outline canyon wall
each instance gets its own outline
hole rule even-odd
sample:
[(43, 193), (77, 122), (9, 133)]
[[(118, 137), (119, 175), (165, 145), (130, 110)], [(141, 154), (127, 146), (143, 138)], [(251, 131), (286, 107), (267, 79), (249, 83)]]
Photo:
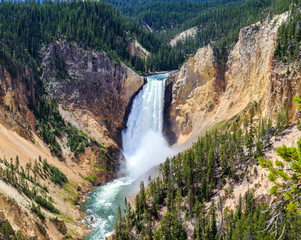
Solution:
[(274, 56), (274, 52), (277, 39), (277, 31), (282, 22), (287, 19), (287, 14), (276, 16), (273, 20), (269, 17), (263, 22), (258, 23), (242, 29), (240, 32), (238, 41), (230, 52), (227, 60), (223, 60), (219, 59), (217, 51), (211, 44), (198, 50), (195, 56), (191, 58), (183, 65), (179, 71), (169, 76), (167, 80), (168, 88), (171, 93), (167, 97), (166, 101), (168, 105), (166, 108), (165, 118), (169, 124), (165, 126), (165, 132), (169, 139), (170, 143), (182, 143), (191, 141), (204, 132), (213, 128), (223, 123), (246, 110), (251, 103), (259, 104), (263, 116), (275, 119), (278, 111), (288, 103), (291, 107), (290, 113), (293, 120), (296, 110), (291, 98), (296, 95), (301, 95), (301, 74), (298, 62), (290, 63), (290, 74), (287, 73), (287, 64), (282, 63)]
[[(124, 64), (114, 62), (106, 54), (94, 51), (90, 51), (62, 39), (45, 46), (40, 52), (41, 68), (33, 68), (30, 64), (21, 66), (7, 60), (0, 68), (0, 209), (3, 213), (0, 217), (9, 221), (14, 230), (34, 239), (61, 239), (69, 235), (82, 240), (87, 233), (87, 226), (81, 223), (82, 213), (80, 205), (92, 185), (100, 185), (117, 176), (116, 170), (120, 162), (121, 131), (125, 126), (130, 109), (132, 101), (144, 83), (144, 78), (138, 75)], [(41, 128), (47, 118), (37, 121), (33, 109), (45, 112), (36, 106), (42, 106), (42, 95), (55, 100), (64, 119), (66, 125), (55, 125), (58, 123), (50, 123), (47, 128)], [(27, 195), (16, 187), (22, 181), (26, 183), (29, 189), (36, 188), (36, 194), (46, 196), (60, 214), (54, 214), (43, 206), (39, 207), (44, 219), (32, 210), (32, 206), (38, 205), (37, 200)], [(66, 133), (67, 121), (73, 125), (68, 131), (77, 132), (73, 137), (83, 136), (76, 128), (87, 134), (89, 145), (85, 145), (81, 151), (77, 153), (71, 150), (70, 137)], [(55, 183), (52, 174), (45, 172), (44, 163), (45, 158), (49, 166), (56, 167), (69, 181), (61, 185)], [(53, 135), (62, 150), (62, 157), (56, 157), (51, 150), (53, 146), (50, 142), (41, 139), (41, 131), (47, 131)], [(19, 183), (14, 185), (6, 179), (8, 166), (12, 163), (19, 168), (8, 177)], [(26, 169), (26, 178), (24, 181), (21, 169)], [(18, 221), (18, 219), (26, 219), (26, 222)], [(57, 130), (61, 134), (54, 134)]]
[[(32, 69), (26, 66), (22, 67), (11, 62), (7, 61), (5, 65), (0, 66), (0, 213), (1, 222), (4, 219), (8, 220), (15, 231), (19, 231), (28, 238), (39, 239), (61, 239), (67, 232), (63, 234), (56, 228), (54, 223), (50, 219), (56, 216), (42, 207), (41, 211), (47, 219), (42, 223), (37, 216), (31, 209), (35, 201), (15, 186), (20, 186), (21, 178), (18, 174), (11, 174), (7, 181), (3, 181), (7, 177), (8, 163), (14, 163), (16, 168), (14, 172), (26, 169), (27, 176), (31, 175), (31, 180), (23, 180), (27, 185), (29, 189), (36, 188), (38, 193), (42, 185), (48, 190), (42, 193), (51, 198), (54, 205), (60, 212), (62, 218), (69, 218), (66, 222), (67, 227), (80, 236), (85, 235), (85, 229), (82, 224), (75, 223), (76, 219), (79, 219), (81, 214), (79, 208), (76, 203), (76, 199), (82, 194), (90, 188), (90, 183), (82, 178), (87, 174), (86, 169), (81, 168), (68, 158), (63, 163), (52, 155), (48, 147), (37, 134), (36, 129), (37, 122), (35, 117), (29, 106), (37, 104), (34, 96), (38, 90), (37, 86), (39, 81)], [(48, 163), (56, 167), (65, 174), (69, 181), (63, 188), (59, 187), (42, 174), (33, 169), (41, 168), (42, 162), (46, 158)], [(8, 184), (8, 181), (14, 182), (14, 184)], [(35, 178), (33, 178), (33, 171), (35, 171)], [(41, 162), (36, 160), (41, 158)]]
[(43, 71), (44, 72), (43, 79), (47, 90), (61, 106), (61, 112), (65, 118), (92, 136), (98, 141), (106, 145), (117, 145), (121, 146), (120, 134), (126, 123), (126, 117), (130, 109), (132, 99), (144, 83), (144, 77), (141, 77), (122, 63), (116, 63), (109, 58), (106, 54), (94, 51), (86, 50), (74, 43), (69, 43), (62, 39), (45, 47), (40, 51)]
[(31, 111), (30, 111), (28, 107), (29, 99), (31, 99), (35, 91), (34, 87), (36, 80), (33, 76), (32, 70), (26, 67), (24, 68), (17, 66), (11, 62), (8, 62), (6, 67), (4, 66), (0, 66), (0, 124), (2, 124), (9, 129), (11, 129), (18, 133), (21, 136), (29, 140), (32, 138), (32, 134), (30, 130), (35, 129), (35, 118)]
[[(93, 184), (102, 184), (117, 175), (102, 169), (99, 159), (115, 164), (119, 160), (118, 155), (121, 144), (121, 131), (125, 126), (132, 101), (145, 82), (144, 78), (138, 75), (124, 64), (112, 61), (106, 54), (90, 50), (76, 44), (61, 39), (42, 48), (40, 52), (41, 68), (34, 72), (28, 67), (21, 68), (9, 62), (6, 66), (0, 66), (0, 166), (4, 169), (8, 169), (5, 160), (14, 159), (18, 156), (20, 167), (27, 168), (28, 164), (32, 165), (31, 175), (35, 173), (40, 186), (47, 186), (47, 195), (53, 199), (54, 205), (60, 212), (59, 219), (64, 221), (68, 232), (63, 232), (50, 220), (57, 216), (43, 208), (42, 212), (46, 217), (46, 223), (41, 222), (31, 209), (34, 200), (29, 198), (4, 181), (0, 179), (0, 201), (5, 218), (10, 220), (14, 229), (20, 230), (28, 236), (40, 238), (60, 239), (69, 234), (80, 238), (86, 235), (86, 228), (80, 223), (81, 213), (79, 205), (81, 197), (91, 188), (91, 184), (87, 179), (92, 179)], [(275, 119), (280, 108), (290, 103), (290, 115), (293, 122), (297, 111), (292, 101), (293, 96), (301, 94), (301, 76), (299, 62), (294, 62), (289, 64), (280, 62), (274, 55), (278, 27), (287, 17), (287, 13), (280, 16), (252, 25), (241, 30), (239, 40), (230, 52), (226, 60), (221, 58), (217, 49), (211, 44), (198, 50), (195, 56), (189, 59), (180, 70), (168, 76), (165, 99), (165, 115), (164, 130), (171, 144), (176, 142), (183, 143), (191, 141), (201, 134), (244, 112), (255, 101), (260, 108), (263, 116)], [(34, 96), (39, 93), (39, 87), (45, 87), (46, 92), (58, 103), (60, 112), (65, 119), (106, 147), (101, 147), (95, 142), (76, 156), (70, 151), (65, 135), (58, 140), (63, 149), (64, 162), (53, 156), (48, 146), (38, 135), (36, 125), (38, 124), (30, 107), (38, 104)], [(53, 183), (42, 174), (36, 172), (37, 166), (42, 169), (44, 159), (64, 173), (69, 180), (63, 187)], [(26, 215), (26, 223), (20, 223), (16, 219), (23, 219)], [(43, 81), (39, 82), (39, 74)], [(33, 184), (28, 180), (29, 186)]]

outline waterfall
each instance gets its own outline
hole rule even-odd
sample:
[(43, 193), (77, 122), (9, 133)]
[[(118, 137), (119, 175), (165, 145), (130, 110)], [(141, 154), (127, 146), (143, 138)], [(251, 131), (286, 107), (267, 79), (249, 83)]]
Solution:
[(123, 152), (126, 159), (128, 173), (136, 177), (137, 176), (142, 174), (154, 166), (164, 161), (166, 157), (172, 154), (172, 153), (162, 133), (163, 125), (164, 102), (165, 82), (166, 74), (162, 74), (153, 76), (147, 78), (147, 82), (141, 91), (134, 100), (127, 124), (127, 128), (122, 132)]
[(117, 213), (119, 207), (123, 208), (124, 198), (130, 195), (132, 192), (135, 179), (147, 171), (152, 167), (161, 163), (168, 157), (177, 153), (170, 149), (162, 133), (163, 125), (164, 102), (165, 82), (167, 74), (160, 74), (147, 77), (147, 82), (139, 93), (135, 98), (132, 105), (131, 111), (129, 115), (126, 129), (122, 133), (123, 149), (123, 153), (126, 159), (126, 167), (125, 172), (127, 176), (115, 180), (104, 186), (98, 188), (90, 194), (90, 197), (85, 204), (86, 212), (88, 215), (85, 222), (94, 229), (87, 238), (87, 240), (103, 240), (113, 232), (114, 228), (114, 217)]

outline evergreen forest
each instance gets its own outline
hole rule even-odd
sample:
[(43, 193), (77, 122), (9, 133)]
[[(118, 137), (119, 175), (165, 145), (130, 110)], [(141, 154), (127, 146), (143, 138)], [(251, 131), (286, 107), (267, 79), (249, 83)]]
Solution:
[[(248, 239), (301, 239), (300, 193), (301, 139), (297, 142), (297, 148), (288, 148), (284, 146), (276, 149), (277, 153), (283, 160), (274, 163), (270, 160), (263, 159), (263, 152), (270, 147), (272, 136), (281, 137), (284, 131), (289, 125), (288, 115), (285, 111), (278, 114), (277, 123), (274, 128), (270, 120), (259, 119), (255, 122), (253, 117), (257, 110), (255, 103), (244, 118), (242, 128), (238, 127), (239, 117), (231, 124), (224, 126), (224, 130), (214, 130), (199, 138), (197, 142), (189, 149), (166, 161), (160, 165), (159, 176), (155, 179), (149, 178), (147, 189), (141, 181), (140, 192), (136, 196), (134, 209), (125, 198), (123, 213), (120, 208), (116, 220), (114, 239), (122, 240), (127, 239), (187, 239), (187, 231), (193, 231), (194, 239), (200, 240), (231, 239), (235, 240)], [(265, 195), (260, 198), (254, 198), (253, 189), (249, 189), (244, 196), (240, 196), (234, 210), (224, 206), (225, 200), (233, 197), (233, 186), (249, 178), (251, 173), (257, 175), (259, 167), (267, 168), (270, 172), (268, 179), (274, 183), (269, 195)], [(301, 108), (301, 98), (295, 97), (296, 104)], [(221, 190), (227, 183), (229, 187), (224, 190), (225, 195), (221, 196)], [(275, 200), (270, 203), (271, 196), (275, 196)], [(262, 183), (257, 183), (257, 187)]]
[[(40, 0), (10, 1), (0, 0), (0, 64), (14, 77), (20, 77), (29, 94), (28, 101), (28, 109), (33, 113), (36, 120), (35, 130), (50, 150), (59, 160), (64, 161), (63, 147), (58, 139), (65, 138), (67, 143), (64, 147), (70, 150), (73, 161), (88, 149), (99, 153), (99, 160), (93, 168), (103, 171), (115, 172), (117, 165), (106, 148), (64, 119), (55, 100), (49, 96), (42, 81), (41, 60), (40, 52), (41, 48), (63, 37), (68, 43), (76, 43), (85, 50), (98, 51), (106, 54), (117, 64), (125, 64), (141, 75), (155, 72), (179, 69), (199, 48), (211, 43), (218, 48), (219, 58), (226, 63), (228, 54), (238, 39), (240, 30), (249, 25), (289, 10), (288, 20), (281, 25), (278, 32), (274, 57), (285, 64), (293, 61), (300, 62), (301, 27), (300, 0), (142, 0), (72, 1), (54, 0)], [(149, 178), (148, 185), (142, 182), (133, 207), (125, 198), (124, 208), (119, 208), (113, 238), (119, 240), (145, 239), (150, 240), (169, 239), (185, 240), (189, 234), (196, 240), (287, 239), (301, 239), (301, 184), (301, 139), (291, 148), (285, 146), (275, 149), (282, 161), (273, 161), (264, 159), (264, 152), (271, 147), (271, 139), (280, 138), (291, 125), (289, 117), (289, 107), (279, 111), (275, 127), (270, 119), (258, 118), (260, 109), (256, 101), (249, 105), (245, 116), (236, 116), (227, 123), (200, 136), (193, 146), (182, 153), (168, 159), (159, 166), (159, 176), (154, 179)], [(18, 156), (8, 161), (4, 158), (0, 160), (0, 180), (13, 187), (32, 201), (30, 209), (43, 224), (46, 218), (41, 207), (56, 215), (60, 214), (48, 192), (48, 187), (37, 179), (50, 180), (59, 190), (70, 183), (65, 174), (42, 158), (29, 162), (26, 167), (20, 166)], [(233, 191), (234, 185), (249, 179), (251, 174), (256, 175), (261, 167), (269, 171), (268, 179), (274, 184), (269, 194), (256, 198), (253, 189), (249, 189), (244, 195), (240, 196), (234, 210), (224, 206), (225, 200), (234, 198)], [(14, 231), (8, 221), (0, 215), (0, 239), (24, 239), (21, 233)], [(198, 29), (197, 34), (171, 46), (170, 41), (178, 34), (193, 27)], [(58, 56), (55, 62), (57, 73), (56, 78), (63, 81), (69, 76), (63, 59)], [(131, 55), (128, 45), (136, 40), (149, 54), (144, 57)], [(295, 97), (296, 106), (301, 108), (301, 98)], [(92, 183), (97, 176), (82, 177)], [(71, 200), (73, 204), (78, 204), (78, 196)], [(32, 79), (27, 78), (26, 71), (32, 73)], [(218, 194), (223, 188), (225, 196)], [(301, 129), (300, 118), (296, 125)]]
[[(64, 37), (69, 41), (74, 41), (87, 48), (106, 52), (113, 60), (122, 61), (140, 73), (176, 69), (200, 47), (212, 42), (222, 50), (221, 54), (225, 57), (228, 49), (238, 38), (238, 33), (241, 28), (266, 18), (269, 13), (276, 14), (286, 11), (295, 0), (227, 0), (221, 1), (217, 0), (211, 1), (148, 1), (144, 4), (133, 1), (111, 1), (117, 8), (106, 2), (94, 1), (35, 1), (31, 0), (22, 2), (16, 1), (2, 1), (0, 8), (1, 24), (0, 22), (1, 46), (0, 59), (1, 63), (7, 65), (10, 60), (19, 64), (27, 64), (33, 61), (39, 65), (39, 51), (42, 46), (56, 40), (60, 37)], [(184, 42), (179, 42), (175, 47), (169, 46), (169, 40), (178, 33), (192, 27), (198, 27), (199, 31), (194, 38), (189, 38)], [(134, 39), (138, 40), (145, 49), (151, 53), (146, 59), (130, 55), (128, 48), (128, 42)], [(150, 31), (145, 24), (150, 26), (155, 31)]]

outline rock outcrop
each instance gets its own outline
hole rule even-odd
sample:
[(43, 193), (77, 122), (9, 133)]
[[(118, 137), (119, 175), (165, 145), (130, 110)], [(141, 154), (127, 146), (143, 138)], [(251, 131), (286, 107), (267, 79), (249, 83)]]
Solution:
[(180, 41), (184, 41), (188, 38), (190, 37), (192, 38), (196, 36), (199, 30), (198, 27), (193, 27), (191, 28), (186, 30), (178, 34), (170, 40), (169, 44), (173, 47)]
[(290, 65), (291, 73), (287, 75), (287, 64), (282, 63), (274, 56), (274, 52), (277, 39), (277, 31), (282, 22), (287, 18), (287, 14), (283, 14), (272, 19), (268, 18), (264, 22), (260, 23), (254, 24), (241, 30), (239, 36), (239, 40), (231, 51), (225, 64), (219, 59), (215, 49), (212, 45), (199, 49), (194, 57), (190, 58), (181, 68), (178, 72), (169, 76), (167, 83), (170, 84), (167, 88), (171, 91), (171, 95), (166, 100), (168, 104), (165, 115), (169, 125), (165, 125), (165, 131), (171, 143), (177, 141), (180, 143), (191, 140), (206, 130), (209, 130), (226, 121), (245, 110), (250, 103), (258, 103), (262, 112), (263, 116), (275, 118), (278, 110), (288, 103), (291, 105), (291, 116), (293, 117), (296, 111), (293, 106), (292, 99), (294, 95), (301, 95), (301, 74), (296, 62)]
[(25, 138), (30, 140), (32, 137), (31, 130), (35, 130), (35, 118), (33, 114), (28, 107), (29, 99), (32, 99), (32, 95), (34, 94), (34, 87), (36, 80), (35, 80), (31, 71), (29, 68), (22, 69), (11, 62), (9, 62), (10, 67), (8, 68), (0, 65), (0, 123), (9, 129), (13, 130), (21, 136)]
[(143, 59), (146, 59), (147, 57), (150, 53), (135, 39), (132, 41), (128, 40), (128, 45), (129, 51), (131, 55), (131, 56), (135, 56)]
[(85, 50), (74, 43), (69, 43), (64, 40), (59, 40), (41, 49), (41, 57), (44, 74), (43, 79), (47, 89), (62, 107), (62, 115), (68, 119), (68, 111), (70, 120), (74, 116), (72, 123), (92, 136), (98, 141), (106, 145), (117, 145), (121, 146), (120, 137), (121, 130), (125, 127), (126, 117), (130, 109), (132, 99), (144, 83), (144, 79), (122, 63), (114, 63), (106, 54), (94, 51)]
[[(195, 118), (200, 112), (206, 113), (211, 112), (215, 109), (219, 102), (219, 98), (225, 89), (224, 69), (224, 65), (218, 58), (218, 53), (216, 48), (211, 44), (206, 47), (199, 49), (194, 57), (190, 58), (179, 71), (170, 75), (167, 80), (166, 97), (166, 108), (165, 115), (165, 132), (171, 144), (177, 139), (182, 143), (195, 127), (195, 124), (201, 119)], [(168, 92), (172, 92), (171, 97)], [(201, 118), (206, 118), (204, 114)]]

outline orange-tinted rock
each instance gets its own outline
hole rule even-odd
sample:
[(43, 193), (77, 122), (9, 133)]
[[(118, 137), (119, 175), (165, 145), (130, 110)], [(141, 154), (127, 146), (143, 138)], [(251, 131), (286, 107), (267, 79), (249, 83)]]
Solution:
[(32, 134), (30, 130), (35, 130), (35, 118), (28, 108), (28, 102), (35, 90), (34, 89), (35, 80), (32, 73), (29, 69), (23, 69), (19, 67), (8, 61), (7, 64), (10, 65), (8, 72), (8, 67), (0, 66), (0, 122), (9, 129), (11, 129), (21, 136), (29, 140), (32, 138)]
[(171, 100), (166, 111), (166, 118), (170, 124), (166, 130), (169, 136), (175, 136), (179, 143), (195, 139), (195, 137), (240, 113), (251, 103), (256, 101), (260, 106), (263, 116), (275, 118), (277, 110), (282, 107), (288, 102), (291, 104), (291, 116), (294, 116), (296, 110), (292, 101), (293, 96), (297, 95), (301, 95), (301, 86), (300, 69), (297, 63), (291, 63), (291, 74), (287, 76), (287, 65), (280, 62), (274, 57), (275, 44), (277, 39), (277, 31), (282, 22), (287, 18), (287, 14), (283, 14), (272, 19), (268, 19), (262, 23), (254, 24), (241, 30), (239, 36), (239, 40), (229, 54), (226, 64), (223, 65), (215, 53), (214, 47), (210, 45), (206, 47), (199, 49), (195, 56), (189, 59), (176, 74), (171, 75), (167, 81), (173, 87), (169, 87), (172, 93)]

